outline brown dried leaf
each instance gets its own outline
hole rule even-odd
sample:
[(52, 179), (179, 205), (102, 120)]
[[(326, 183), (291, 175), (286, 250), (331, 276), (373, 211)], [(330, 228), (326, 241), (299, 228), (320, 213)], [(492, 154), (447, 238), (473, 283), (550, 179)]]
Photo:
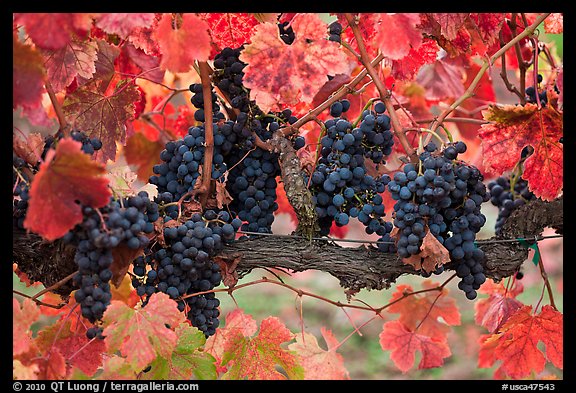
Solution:
[(121, 244), (116, 247), (112, 249), (113, 261), (112, 265), (110, 267), (111, 272), (112, 270), (113, 276), (111, 281), (117, 289), (120, 286), (132, 262), (138, 255), (142, 253), (143, 249), (141, 248), (135, 250), (131, 249), (125, 244)]
[(44, 139), (40, 133), (32, 133), (25, 139), (16, 136), (16, 134), (13, 134), (13, 149), (16, 154), (22, 158), (28, 163), (32, 165), (36, 165), (40, 161), (43, 150), (44, 144)]
[(428, 232), (423, 240), (420, 255), (424, 260), (422, 264), (422, 268), (427, 272), (431, 272), (436, 268), (450, 261), (449, 251), (437, 240), (435, 236)]
[(218, 182), (217, 180), (216, 185), (216, 201), (218, 209), (222, 209), (224, 205), (226, 205), (230, 204), (233, 200), (233, 199), (226, 188), (226, 183), (224, 182)]
[(238, 265), (242, 258), (241, 254), (232, 254), (225, 256), (218, 256), (214, 257), (214, 261), (220, 266), (222, 277), (222, 281), (226, 286), (230, 287), (234, 287), (238, 281), (238, 273), (236, 270), (237, 265)]

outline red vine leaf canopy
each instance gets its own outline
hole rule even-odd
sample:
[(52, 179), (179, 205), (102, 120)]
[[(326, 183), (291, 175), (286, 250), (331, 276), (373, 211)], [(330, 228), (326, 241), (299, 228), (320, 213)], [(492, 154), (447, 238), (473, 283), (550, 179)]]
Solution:
[(54, 90), (58, 92), (64, 90), (77, 76), (86, 79), (90, 79), (96, 70), (95, 63), (97, 58), (96, 53), (96, 47), (92, 42), (76, 41), (72, 41), (64, 47), (60, 49), (52, 51), (44, 51), (45, 65), (48, 75), (50, 81)]
[[(444, 287), (442, 292), (432, 291), (410, 296), (388, 307), (388, 312), (401, 314), (398, 321), (408, 328), (412, 330), (419, 326), (418, 333), (424, 335), (440, 339), (445, 341), (451, 326), (460, 325), (461, 319), (459, 311), (454, 298), (448, 297), (448, 290)], [(401, 299), (406, 294), (413, 292), (412, 286), (403, 284), (397, 286), (397, 291), (392, 295), (391, 302)], [(439, 286), (428, 279), (421, 284), (426, 289), (434, 288)]]
[(380, 14), (379, 19), (379, 24), (375, 40), (379, 43), (379, 48), (383, 55), (393, 60), (398, 60), (408, 55), (411, 49), (417, 50), (422, 45), (422, 32), (415, 27), (420, 21), (418, 14), (412, 13), (404, 14)]
[(40, 310), (32, 300), (28, 299), (23, 300), (22, 304), (15, 298), (13, 298), (13, 355), (16, 356), (24, 353), (30, 350), (32, 342), (32, 333), (30, 330), (31, 326), (40, 316)]
[(188, 72), (191, 68), (195, 60), (202, 61), (207, 61), (211, 52), (210, 39), (208, 32), (209, 25), (203, 20), (194, 14), (183, 14), (175, 17), (171, 14), (164, 14), (155, 31), (155, 36), (162, 56), (161, 67), (172, 72)]
[[(292, 352), (282, 348), (281, 344), (292, 340), (294, 336), (277, 317), (268, 317), (261, 322), (260, 330), (255, 337), (246, 337), (241, 331), (237, 330), (229, 336), (228, 340), (225, 344), (222, 360), (222, 365), (228, 367), (228, 371), (221, 377), (225, 379), (241, 379), (284, 380), (287, 375), (289, 379), (303, 379), (304, 371), (298, 360), (298, 356)], [(281, 367), (285, 373), (279, 372), (276, 367)]]
[(416, 80), (425, 90), (425, 99), (433, 101), (449, 98), (456, 98), (460, 96), (464, 93), (463, 75), (459, 67), (442, 60), (438, 60), (430, 64), (423, 65), (419, 72)]
[(544, 24), (544, 29), (546, 33), (553, 34), (559, 34), (563, 33), (563, 13), (552, 13), (549, 17), (545, 19)]
[[(379, 41), (375, 40), (374, 38), (379, 28), (379, 13), (353, 13), (352, 15), (356, 18), (357, 24), (365, 45), (367, 53), (373, 58), (377, 55)], [(359, 51), (357, 41), (351, 28), (345, 28), (348, 24), (345, 14), (341, 13), (336, 14), (336, 15), (340, 24), (342, 25), (343, 29), (341, 36), (342, 40), (349, 42), (352, 48), (358, 53)]]
[(13, 107), (15, 110), (18, 106), (31, 107), (39, 107), (41, 104), (42, 94), (44, 91), (44, 83), (46, 71), (43, 65), (43, 58), (39, 52), (29, 45), (22, 44), (14, 34), (13, 37)]
[(211, 39), (212, 50), (210, 57), (212, 58), (225, 47), (236, 48), (246, 44), (250, 43), (252, 34), (255, 26), (260, 23), (253, 14), (245, 13), (202, 13), (197, 15), (209, 25), (208, 31)]
[(437, 43), (433, 39), (425, 38), (417, 49), (411, 47), (407, 55), (399, 60), (394, 60), (392, 63), (392, 76), (398, 80), (412, 80), (421, 68), (423, 65), (431, 63), (435, 61), (437, 57), (438, 47)]
[(444, 340), (420, 334), (420, 330), (416, 332), (407, 328), (404, 324), (399, 321), (392, 321), (384, 324), (384, 328), (380, 335), (380, 344), (383, 349), (391, 351), (391, 359), (400, 370), (405, 374), (414, 364), (416, 351), (421, 352), (421, 359), (417, 369), (433, 368), (442, 366), (445, 358), (452, 354), (447, 344)]
[(473, 22), (472, 26), (468, 25), (468, 29), (474, 28), (482, 41), (486, 46), (490, 46), (496, 42), (500, 31), (504, 22), (505, 16), (503, 13), (472, 13), (470, 16), (470, 21)]
[[(420, 22), (419, 26), (422, 32), (436, 40), (439, 46), (443, 48), (452, 57), (467, 52), (471, 44), (471, 38), (470, 34), (464, 25), (464, 21), (459, 22), (464, 14), (444, 14), (424, 13), (420, 15)], [(449, 23), (454, 23), (454, 27)]]
[(109, 201), (111, 193), (108, 187), (108, 179), (102, 176), (106, 171), (104, 166), (94, 161), (86, 154), (80, 150), (81, 144), (68, 138), (64, 138), (59, 142), (55, 151), (49, 151), (31, 185), (29, 206), (24, 226), (28, 229), (51, 241), (61, 237), (83, 220), (82, 206), (90, 206), (96, 208), (105, 206)]
[(158, 356), (170, 358), (178, 341), (178, 337), (174, 330), (165, 325), (176, 327), (185, 320), (183, 313), (179, 312), (176, 303), (165, 294), (157, 292), (150, 300), (146, 307), (135, 310), (124, 303), (119, 301), (113, 301), (106, 311), (103, 318), (105, 328), (103, 333), (108, 352), (113, 353), (119, 351), (127, 360), (134, 370), (139, 371), (146, 367)]
[(296, 335), (296, 342), (289, 345), (288, 349), (296, 352), (304, 369), (304, 376), (306, 380), (339, 380), (350, 379), (349, 374), (344, 365), (344, 361), (342, 356), (335, 351), (339, 343), (330, 330), (322, 327), (321, 332), (323, 338), (327, 345), (327, 350), (320, 347), (315, 336), (309, 333), (304, 332)]
[(92, 25), (92, 20), (93, 14), (79, 13), (17, 13), (14, 18), (15, 23), (24, 25), (26, 32), (37, 47), (44, 49), (58, 50), (64, 47), (75, 37), (83, 38), (90, 29)]
[(154, 21), (155, 16), (154, 13), (107, 13), (99, 17), (95, 25), (100, 28), (108, 34), (117, 34), (120, 38), (125, 39), (137, 28), (146, 28), (151, 26)]
[(244, 48), (239, 59), (249, 65), (244, 70), (245, 74), (243, 80), (244, 86), (251, 89), (250, 96), (265, 113), (271, 110), (278, 110), (285, 105), (292, 105), (300, 102), (311, 103), (315, 95), (327, 80), (327, 75), (344, 74), (350, 71), (346, 56), (337, 43), (326, 39), (328, 26), (315, 14), (299, 14), (290, 22), (295, 34), (295, 40), (291, 45), (287, 45), (280, 39), (278, 27), (273, 23), (265, 23), (257, 25), (251, 43)]
[(129, 42), (122, 45), (120, 54), (116, 60), (116, 64), (119, 72), (133, 75), (144, 74), (146, 79), (153, 82), (162, 83), (165, 73), (165, 71), (160, 68), (160, 58), (158, 57), (146, 54), (142, 49), (137, 48)]
[(494, 123), (483, 124), (478, 134), (482, 141), (484, 164), (498, 174), (513, 169), (520, 158), (523, 147), (530, 146), (534, 147), (534, 153), (526, 159), (522, 177), (528, 181), (529, 188), (536, 196), (548, 201), (552, 200), (561, 194), (563, 183), (563, 146), (559, 141), (563, 134), (563, 123), (562, 114), (549, 106), (539, 110), (535, 104), (528, 104), (524, 106), (506, 105), (502, 107), (491, 106), (489, 110), (483, 111), (484, 119)]
[(120, 53), (120, 49), (117, 47), (102, 40), (96, 40), (97, 50), (97, 59), (95, 63), (95, 71), (93, 75), (85, 78), (79, 75), (78, 80), (78, 85), (80, 86), (93, 85), (95, 89), (102, 93), (106, 93), (110, 86), (116, 75), (115, 62)]
[[(525, 306), (516, 311), (502, 327), (500, 333), (484, 338), (479, 359), (482, 367), (490, 367), (498, 360), (502, 361), (501, 369), (508, 376), (515, 379), (528, 377), (533, 373), (537, 374), (543, 371), (547, 360), (560, 369), (563, 369), (563, 318), (562, 314), (546, 304), (538, 315), (532, 314), (532, 306)], [(545, 347), (545, 355), (537, 346), (541, 340)]]
[(91, 83), (77, 89), (74, 93), (67, 95), (63, 106), (63, 110), (67, 118), (73, 126), (83, 131), (90, 137), (98, 137), (102, 142), (103, 146), (101, 151), (97, 152), (97, 157), (102, 161), (115, 160), (116, 154), (116, 141), (125, 144), (126, 132), (126, 122), (134, 117), (135, 105), (140, 99), (140, 93), (135, 84), (129, 83), (117, 87), (114, 93), (107, 95), (96, 89), (94, 84)]
[(160, 379), (165, 380), (186, 379), (213, 380), (217, 378), (216, 368), (213, 357), (202, 349), (206, 341), (204, 334), (196, 328), (192, 327), (186, 323), (182, 323), (177, 327), (175, 331), (178, 341), (171, 356), (167, 358), (159, 356), (152, 362), (150, 371), (143, 376), (145, 379), (158, 380)]
[(63, 321), (52, 325), (39, 332), (38, 336), (35, 340), (36, 345), (40, 349), (41, 353), (49, 353), (57, 351), (67, 360), (68, 370), (72, 366), (76, 367), (86, 374), (90, 376), (94, 374), (102, 364), (103, 356), (105, 345), (102, 340), (96, 340), (92, 341), (87, 338), (83, 329), (78, 330), (72, 328), (70, 319), (64, 319)]

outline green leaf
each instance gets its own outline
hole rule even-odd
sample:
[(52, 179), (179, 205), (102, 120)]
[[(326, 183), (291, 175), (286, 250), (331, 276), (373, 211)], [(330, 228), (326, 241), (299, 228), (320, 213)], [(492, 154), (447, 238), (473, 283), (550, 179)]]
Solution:
[(189, 379), (193, 377), (200, 380), (213, 380), (217, 378), (216, 367), (214, 363), (215, 359), (209, 354), (203, 351), (203, 347), (206, 341), (204, 334), (197, 329), (185, 323), (181, 323), (176, 329), (176, 334), (178, 337), (178, 342), (170, 358), (158, 356), (151, 365), (151, 371), (145, 374), (144, 378), (155, 379)]

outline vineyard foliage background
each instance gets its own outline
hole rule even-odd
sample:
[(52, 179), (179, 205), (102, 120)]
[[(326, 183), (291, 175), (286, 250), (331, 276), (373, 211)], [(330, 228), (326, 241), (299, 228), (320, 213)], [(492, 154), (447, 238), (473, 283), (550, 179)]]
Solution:
[[(101, 209), (109, 200), (145, 191), (154, 198), (158, 189), (148, 182), (167, 142), (184, 138), (192, 127), (204, 124), (194, 105), (218, 71), (215, 62), (223, 48), (241, 48), (243, 90), (261, 111), (281, 119), (283, 110), (292, 110), (271, 140), (253, 134), (254, 149), (285, 149), (280, 141), (303, 136), (304, 147), (297, 149), (297, 171), (311, 171), (318, 162), (320, 141), (333, 104), (346, 98), (351, 105), (344, 115), (350, 122), (364, 120), (362, 112), (383, 101), (395, 143), (384, 164), (367, 169), (372, 176), (393, 175), (420, 154), (428, 141), (464, 141), (468, 148), (458, 158), (480, 169), (486, 183), (511, 174), (513, 185), (521, 174), (532, 199), (557, 204), (563, 196), (563, 15), (555, 13), (349, 14), (250, 14), (246, 13), (178, 14), (20, 14), (13, 17), (13, 130), (14, 170), (15, 213), (23, 196), (15, 191), (29, 182), (30, 188), (25, 220), (15, 216), (14, 229), (21, 236), (40, 235), (43, 244), (57, 244), (86, 214), (79, 204)], [(497, 283), (489, 278), (478, 291), (478, 298), (470, 302), (459, 288), (450, 267), (429, 277), (432, 270), (446, 261), (447, 250), (440, 243), (422, 246), (422, 269), (402, 275), (386, 290), (344, 289), (338, 279), (322, 271), (289, 272), (281, 268), (242, 271), (242, 256), (220, 252), (223, 283), (213, 291), (219, 300), (220, 327), (208, 338), (190, 323), (167, 293), (155, 293), (144, 305), (134, 286), (133, 260), (145, 250), (117, 247), (112, 264), (111, 302), (98, 325), (104, 338), (86, 336), (93, 324), (83, 317), (73, 294), (63, 292), (73, 276), (49, 269), (43, 273), (13, 260), (13, 379), (552, 379), (563, 378), (563, 239), (543, 222), (544, 232), (523, 235), (548, 237), (537, 242), (521, 241), (531, 251), (524, 264)], [(271, 229), (275, 236), (302, 233), (307, 215), (289, 192), (294, 186), (285, 173), (294, 168), (281, 161), (282, 176), (278, 176), (277, 207)], [(200, 176), (193, 193), (198, 202), (178, 203), (184, 213), (232, 203), (225, 184)], [(351, 219), (347, 225), (331, 225), (330, 236), (336, 239), (376, 241), (359, 221)], [(489, 201), (481, 205), (486, 222), (476, 239), (503, 239), (494, 235), (501, 211)], [(102, 142), (91, 155), (81, 151), (81, 144), (70, 137), (74, 129)], [(217, 102), (227, 119), (234, 120), (240, 111), (220, 88)], [(394, 201), (388, 189), (381, 193), (387, 220), (392, 221)], [(165, 242), (161, 222), (150, 235), (150, 242)], [(358, 247), (358, 243), (334, 241), (341, 247)], [(47, 145), (49, 135), (58, 141)]]

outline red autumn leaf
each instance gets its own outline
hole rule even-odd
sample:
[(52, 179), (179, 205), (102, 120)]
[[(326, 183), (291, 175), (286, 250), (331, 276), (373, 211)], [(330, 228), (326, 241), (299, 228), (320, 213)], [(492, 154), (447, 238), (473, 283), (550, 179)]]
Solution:
[(137, 174), (139, 179), (147, 183), (149, 177), (153, 174), (152, 167), (160, 161), (159, 157), (161, 152), (164, 148), (164, 144), (160, 141), (152, 141), (147, 138), (141, 133), (136, 133), (128, 138), (126, 144), (124, 151), (127, 163), (136, 167)]
[(172, 72), (188, 72), (196, 60), (203, 61), (207, 61), (210, 53), (210, 38), (208, 34), (208, 24), (197, 16), (193, 14), (184, 14), (180, 17), (173, 18), (172, 14), (164, 14), (158, 25), (155, 34), (162, 57), (161, 67)]
[(24, 226), (28, 229), (39, 234), (46, 239), (51, 241), (63, 236), (78, 223), (83, 221), (82, 206), (101, 207), (107, 204), (111, 195), (108, 185), (108, 180), (102, 176), (105, 172), (104, 166), (90, 159), (90, 157), (81, 151), (81, 143), (65, 137), (59, 142), (55, 151), (49, 151), (31, 185), (29, 207)]
[(220, 365), (225, 351), (225, 346), (235, 337), (241, 336), (250, 337), (256, 333), (257, 329), (257, 324), (253, 317), (244, 313), (242, 309), (235, 309), (226, 315), (225, 322), (225, 326), (217, 329), (215, 334), (207, 339), (205, 346), (205, 351), (215, 357), (218, 370), (224, 372), (228, 369)]
[[(235, 334), (230, 334), (228, 341), (224, 344), (224, 353), (222, 357), (222, 365), (228, 367), (228, 371), (223, 375), (221, 379), (275, 380), (286, 379), (285, 373), (289, 379), (302, 379), (304, 375), (303, 367), (299, 364), (297, 355), (283, 348), (279, 345), (292, 340), (294, 336), (277, 317), (268, 317), (261, 322), (260, 330), (255, 337), (246, 337), (242, 331), (236, 330)], [(276, 368), (279, 365), (285, 372), (281, 374)]]
[(87, 338), (84, 330), (78, 331), (72, 328), (70, 318), (60, 322), (56, 323), (40, 331), (35, 341), (36, 344), (42, 353), (57, 351), (67, 360), (68, 367), (75, 366), (84, 373), (90, 376), (94, 374), (102, 364), (102, 355), (105, 348), (104, 341), (97, 339), (92, 341)]
[(61, 380), (66, 378), (67, 374), (67, 369), (66, 360), (62, 354), (58, 350), (50, 353), (50, 357), (41, 357), (34, 362), (38, 365), (39, 369), (38, 379), (53, 380)]
[(383, 55), (393, 60), (398, 60), (403, 58), (408, 55), (411, 49), (417, 50), (422, 45), (422, 32), (415, 27), (420, 21), (418, 14), (412, 13), (403, 13), (401, 14), (379, 14), (379, 22), (378, 31), (375, 38), (379, 48)]
[[(431, 291), (416, 295), (412, 295), (392, 305), (388, 308), (388, 312), (401, 314), (398, 321), (403, 325), (412, 330), (419, 326), (418, 333), (427, 336), (433, 337), (439, 340), (446, 340), (446, 335), (450, 330), (450, 326), (455, 326), (461, 324), (460, 314), (458, 308), (454, 299), (447, 296), (448, 291), (445, 287), (440, 294), (438, 291)], [(412, 286), (403, 284), (397, 286), (397, 291), (392, 295), (391, 302), (401, 299), (405, 293), (413, 292)], [(425, 280), (422, 285), (426, 289), (437, 287), (438, 285), (429, 280)]]
[(318, 106), (325, 101), (336, 91), (342, 86), (347, 83), (351, 80), (351, 76), (344, 74), (337, 74), (330, 80), (325, 83), (315, 95), (312, 101), (312, 106)]
[(422, 41), (422, 45), (417, 49), (411, 48), (406, 56), (399, 60), (394, 60), (392, 64), (392, 74), (396, 80), (408, 80), (413, 79), (423, 65), (431, 63), (435, 61), (437, 57), (438, 47), (437, 43), (433, 40), (427, 38)]
[(416, 80), (425, 90), (425, 98), (432, 101), (450, 98), (455, 98), (460, 96), (464, 93), (463, 76), (459, 67), (448, 63), (442, 60), (438, 60), (433, 63), (422, 66)]
[(90, 79), (96, 70), (95, 63), (97, 58), (96, 53), (96, 46), (90, 42), (80, 41), (72, 41), (64, 47), (60, 49), (51, 51), (44, 51), (45, 65), (51, 85), (56, 92), (63, 91), (77, 76), (86, 79)]
[(513, 168), (520, 158), (521, 152), (526, 145), (534, 147), (534, 153), (526, 159), (522, 177), (528, 181), (529, 188), (536, 196), (548, 201), (557, 197), (561, 192), (563, 185), (563, 145), (557, 141), (563, 136), (563, 122), (562, 115), (553, 108), (546, 107), (539, 111), (534, 103), (523, 106), (506, 105), (501, 107), (492, 106), (487, 110), (483, 112), (484, 119), (494, 123), (482, 125), (478, 135), (482, 140), (482, 147), (485, 165), (492, 170), (500, 174)]
[(475, 303), (475, 319), (476, 323), (486, 328), (492, 333), (496, 333), (499, 329), (517, 310), (523, 306), (521, 302), (512, 297), (506, 296), (497, 293), (492, 295), (488, 298), (479, 300)]
[(120, 56), (115, 60), (120, 72), (137, 75), (141, 73), (144, 74), (146, 79), (154, 82), (161, 83), (164, 77), (165, 71), (160, 68), (159, 69), (160, 61), (159, 57), (148, 55), (141, 49), (135, 47), (135, 46), (128, 42), (122, 46)]
[(126, 132), (126, 121), (133, 118), (135, 110), (135, 103), (139, 101), (141, 97), (136, 85), (129, 83), (121, 87), (117, 87), (116, 91), (109, 96), (95, 89), (96, 85), (90, 84), (79, 88), (73, 93), (67, 96), (64, 102), (63, 110), (69, 122), (75, 127), (81, 130), (91, 137), (96, 137), (100, 139), (103, 145), (102, 149), (96, 153), (96, 157), (104, 162), (108, 159), (114, 160), (116, 155), (116, 141), (125, 144)]
[(131, 43), (137, 48), (142, 50), (148, 55), (156, 57), (160, 57), (161, 55), (159, 47), (155, 35), (155, 31), (162, 16), (162, 14), (157, 14), (153, 22), (151, 27), (145, 28), (135, 28), (129, 36), (127, 40)]
[(46, 72), (41, 54), (29, 45), (25, 45), (19, 42), (15, 34), (13, 37), (13, 106), (14, 110), (17, 106), (32, 107), (38, 108), (41, 104), (42, 94), (44, 91), (44, 83)]
[(63, 48), (75, 37), (83, 37), (90, 29), (92, 22), (92, 15), (80, 13), (20, 13), (15, 15), (15, 22), (24, 25), (26, 32), (37, 46), (44, 49), (50, 49), (54, 50)]
[(422, 355), (418, 368), (419, 369), (439, 367), (443, 365), (444, 361), (443, 359), (451, 355), (450, 349), (445, 341), (437, 338), (420, 334), (409, 329), (399, 321), (392, 321), (384, 324), (383, 330), (380, 334), (380, 345), (385, 350), (391, 350), (391, 359), (400, 370), (405, 373), (413, 366), (415, 359), (415, 352), (420, 351)]
[(505, 295), (513, 297), (517, 297), (524, 289), (522, 281), (518, 280), (514, 280), (514, 284), (512, 286), (504, 285), (504, 282), (495, 283), (492, 279), (487, 279), (487, 281), (482, 285), (478, 291), (480, 293), (491, 295), (496, 294)]
[(482, 41), (486, 46), (490, 46), (497, 40), (505, 18), (505, 14), (501, 13), (471, 13), (470, 16), (470, 20), (474, 22), (475, 26), (480, 37)]
[(551, 34), (559, 34), (563, 33), (563, 13), (553, 13), (544, 20), (544, 29), (546, 33)]
[(349, 374), (344, 365), (344, 361), (341, 355), (336, 352), (336, 348), (339, 343), (331, 331), (322, 327), (321, 330), (322, 335), (327, 345), (327, 350), (320, 347), (315, 336), (309, 333), (296, 334), (296, 342), (289, 345), (288, 349), (296, 352), (304, 369), (304, 375), (306, 380), (339, 380), (350, 379)]
[[(93, 85), (92, 89), (97, 90), (102, 93), (106, 93), (116, 75), (115, 62), (116, 59), (120, 53), (120, 49), (117, 47), (102, 40), (96, 40), (97, 48), (97, 59), (95, 63), (95, 71), (91, 78), (86, 79), (79, 76), (77, 79), (78, 83), (78, 87), (89, 85)], [(69, 92), (70, 95), (76, 92), (75, 89), (73, 92)]]
[(32, 334), (30, 330), (31, 326), (40, 316), (40, 311), (36, 304), (31, 299), (24, 299), (21, 305), (17, 298), (13, 298), (13, 355), (16, 356), (25, 353), (30, 349), (32, 342)]
[(108, 352), (112, 353), (119, 351), (125, 357), (134, 370), (141, 370), (149, 364), (159, 355), (170, 358), (179, 338), (172, 329), (166, 327), (166, 324), (175, 328), (185, 320), (183, 313), (179, 312), (176, 303), (165, 294), (158, 293), (151, 297), (149, 302), (145, 307), (135, 310), (124, 303), (119, 301), (112, 301), (105, 313), (103, 319), (105, 327), (103, 334)]
[(250, 89), (250, 98), (254, 100), (265, 113), (275, 108), (279, 110), (282, 105), (295, 104), (300, 101), (310, 104), (318, 90), (327, 82), (327, 75), (344, 74), (350, 70), (345, 56), (338, 43), (326, 40), (327, 25), (322, 21), (318, 15), (306, 13), (296, 15), (290, 24), (295, 33), (295, 40), (291, 45), (287, 45), (280, 39), (277, 25), (273, 23), (265, 23), (257, 25), (251, 43), (241, 52), (240, 60), (249, 65), (243, 70), (245, 74), (243, 80), (244, 86)]
[(478, 367), (483, 368), (488, 368), (492, 367), (497, 360), (496, 358), (495, 351), (499, 344), (498, 338), (501, 336), (492, 334), (487, 334), (485, 335), (481, 335), (478, 341), (480, 345), (480, 348), (478, 352)]
[[(452, 57), (456, 56), (462, 53), (467, 52), (471, 44), (471, 36), (465, 26), (466, 19), (463, 14), (442, 14), (424, 13), (420, 15), (420, 30), (428, 36), (435, 39), (442, 48)], [(448, 38), (443, 34), (448, 34)]]
[(226, 47), (235, 48), (239, 47), (246, 43), (250, 43), (250, 39), (255, 27), (259, 22), (253, 14), (245, 13), (202, 13), (198, 16), (207, 23), (209, 27), (208, 31), (211, 38), (211, 43), (213, 47), (211, 57)]
[[(493, 357), (489, 356), (489, 351), (484, 353), (484, 361), (489, 364), (491, 360), (502, 360), (502, 370), (510, 377), (515, 379), (524, 378), (534, 373), (539, 373), (543, 370), (547, 360), (559, 368), (563, 368), (563, 315), (549, 306), (544, 306), (538, 315), (532, 315), (532, 306), (524, 306), (515, 312), (502, 327), (500, 333), (486, 339), (483, 346), (493, 347)], [(545, 355), (537, 346), (541, 340), (545, 346)]]
[(145, 28), (150, 27), (153, 22), (155, 17), (154, 13), (108, 13), (100, 16), (95, 25), (105, 31), (106, 33), (118, 35), (121, 39), (126, 39), (129, 34), (136, 28)]

